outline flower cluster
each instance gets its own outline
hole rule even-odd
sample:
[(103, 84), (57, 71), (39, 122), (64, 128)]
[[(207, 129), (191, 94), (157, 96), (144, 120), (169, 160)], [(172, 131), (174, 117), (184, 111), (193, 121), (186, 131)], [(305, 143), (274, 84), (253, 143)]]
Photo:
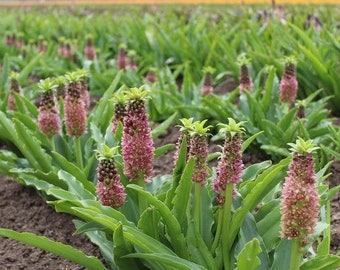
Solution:
[(248, 66), (249, 62), (250, 64), (250, 59), (246, 58), (244, 54), (242, 54), (238, 59), (238, 63), (240, 67), (240, 75), (239, 82), (240, 80), (239, 88), (241, 92), (247, 90), (251, 92), (253, 89), (253, 83), (249, 73)]
[(287, 57), (284, 61), (285, 63), (285, 67), (283, 75), (280, 84), (280, 101), (284, 103), (288, 103), (292, 104), (295, 100), (297, 95), (298, 86), (298, 82), (296, 78), (295, 70), (296, 62), (295, 58), (291, 57)]
[(222, 155), (217, 167), (216, 176), (214, 180), (213, 189), (217, 196), (217, 200), (220, 205), (223, 205), (225, 199), (223, 195), (222, 195), (226, 188), (226, 184), (233, 184), (234, 186), (241, 181), (241, 176), (244, 167), (242, 159), (242, 133), (245, 129), (241, 127), (244, 122), (236, 123), (233, 119), (229, 118), (229, 125), (222, 124), (218, 124), (222, 126), (221, 132), (225, 132), (226, 136), (223, 149)]
[(87, 115), (86, 106), (82, 95), (82, 91), (81, 85), (79, 82), (79, 78), (78, 74), (73, 73), (69, 73), (65, 76), (68, 81), (66, 88), (65, 103), (65, 121), (66, 131), (68, 136), (74, 136), (78, 137), (86, 133), (86, 123)]
[(207, 160), (208, 152), (207, 133), (211, 126), (203, 127), (207, 120), (200, 122), (194, 122), (191, 129), (190, 134), (190, 145), (188, 155), (188, 157), (194, 159), (194, 166), (192, 178), (192, 182), (200, 183), (202, 186), (206, 184), (206, 179), (209, 175)]
[(41, 102), (39, 108), (38, 120), (38, 124), (40, 129), (46, 136), (50, 137), (59, 133), (60, 133), (60, 120), (59, 113), (54, 100), (54, 91), (57, 86), (53, 82), (51, 79), (46, 79), (41, 81), (38, 85), (39, 88), (44, 91), (42, 94)]
[(113, 96), (114, 105), (114, 114), (112, 122), (112, 132), (115, 133), (118, 125), (119, 123), (123, 123), (124, 118), (126, 114), (126, 99), (123, 93), (118, 93)]
[(124, 173), (132, 180), (137, 180), (143, 178), (146, 182), (150, 181), (153, 171), (153, 160), (154, 150), (153, 141), (151, 135), (151, 130), (148, 121), (148, 117), (146, 113), (145, 100), (147, 98), (148, 92), (140, 88), (132, 88), (128, 91), (123, 92), (129, 100), (126, 107), (126, 113), (123, 120), (123, 125), (122, 152), (124, 164)]
[(305, 141), (299, 138), (295, 144), (291, 144), (293, 153), (293, 159), (290, 164), (288, 174), (283, 185), (282, 194), (281, 213), (282, 211), (281, 224), (281, 237), (289, 239), (297, 239), (300, 246), (305, 246), (315, 229), (319, 213), (319, 198), (315, 183), (315, 175), (314, 162), (312, 152), (315, 148), (311, 140)]
[(97, 179), (98, 181), (96, 186), (98, 199), (102, 204), (106, 206), (110, 206), (114, 208), (118, 208), (122, 206), (125, 200), (126, 196), (125, 189), (120, 180), (120, 176), (117, 171), (114, 160), (114, 155), (117, 149), (118, 148), (110, 148), (104, 144), (104, 152), (97, 152), (97, 158), (99, 161), (97, 168)]

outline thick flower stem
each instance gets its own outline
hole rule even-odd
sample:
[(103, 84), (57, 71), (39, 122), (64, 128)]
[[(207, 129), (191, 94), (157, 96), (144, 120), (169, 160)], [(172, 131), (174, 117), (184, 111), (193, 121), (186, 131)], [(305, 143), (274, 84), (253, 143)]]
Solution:
[[(138, 195), (138, 204), (140, 212), (140, 216), (143, 213), (148, 206), (147, 200), (145, 199), (141, 193), (139, 194)], [(137, 185), (143, 188), (143, 191), (145, 186), (145, 181), (143, 177), (140, 177), (137, 181)]]
[(222, 249), (223, 259), (224, 269), (227, 270), (230, 268), (230, 260), (229, 255), (230, 243), (228, 243), (228, 236), (230, 229), (231, 213), (232, 199), (233, 187), (233, 183), (230, 183), (226, 185), (225, 194), (225, 201), (223, 207), (223, 218), (222, 239)]
[(55, 140), (55, 136), (53, 136), (50, 138), (52, 151), (56, 152), (54, 151), (56, 151)]
[(81, 140), (80, 136), (76, 136), (78, 137), (75, 137), (74, 144), (76, 159), (77, 164), (80, 169), (83, 169), (83, 159), (82, 155)]
[(301, 252), (301, 248), (299, 243), (299, 239), (293, 239), (292, 242), (291, 256), (290, 261), (290, 265), (289, 269), (292, 270), (299, 270), (300, 265), (301, 261), (302, 254)]
[(195, 197), (194, 206), (194, 223), (198, 233), (199, 231), (200, 233), (200, 220), (201, 202), (201, 191), (202, 187), (200, 183), (195, 183), (194, 186), (194, 199)]

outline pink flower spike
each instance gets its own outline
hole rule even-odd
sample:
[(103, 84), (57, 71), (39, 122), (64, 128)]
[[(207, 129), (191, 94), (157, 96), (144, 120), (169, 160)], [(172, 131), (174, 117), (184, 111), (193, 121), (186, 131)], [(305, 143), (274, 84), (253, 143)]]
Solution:
[(143, 178), (145, 182), (150, 182), (153, 172), (153, 163), (154, 149), (152, 137), (145, 106), (145, 99), (147, 98), (148, 92), (140, 88), (131, 88), (130, 91), (124, 91), (129, 101), (126, 110), (126, 114), (123, 120), (123, 123), (122, 152), (124, 164), (124, 173), (132, 180), (138, 180)]
[(220, 131), (225, 132), (226, 136), (223, 149), (222, 155), (220, 160), (217, 166), (216, 177), (213, 183), (213, 189), (217, 196), (219, 204), (224, 203), (225, 199), (222, 194), (224, 193), (227, 184), (233, 184), (234, 188), (233, 195), (236, 195), (236, 189), (235, 185), (241, 181), (241, 175), (243, 171), (244, 165), (242, 159), (242, 137), (241, 135), (244, 130), (241, 126), (244, 122), (236, 123), (233, 119), (229, 118), (229, 125), (222, 124), (218, 124), (223, 127)]
[(305, 141), (298, 137), (296, 144), (291, 144), (293, 153), (292, 152), (293, 159), (290, 163), (288, 173), (285, 179), (282, 190), (281, 213), (281, 237), (289, 239), (297, 239), (301, 247), (304, 247), (308, 242), (310, 236), (314, 233), (318, 219), (319, 213), (319, 196), (316, 188), (314, 163), (312, 151), (317, 149), (314, 145), (311, 140)]
[(81, 95), (81, 87), (79, 83), (78, 76), (74, 73), (69, 73), (65, 76), (69, 82), (66, 88), (65, 103), (65, 123), (66, 131), (68, 136), (73, 136), (78, 137), (86, 133), (87, 115), (84, 102)]
[(297, 95), (298, 86), (298, 82), (296, 78), (295, 69), (296, 62), (295, 58), (291, 57), (287, 57), (284, 61), (285, 61), (285, 68), (280, 84), (280, 101), (284, 103), (288, 103), (292, 104), (295, 100)]
[(97, 168), (97, 179), (98, 181), (96, 186), (98, 199), (102, 204), (106, 206), (110, 206), (117, 209), (123, 205), (126, 197), (125, 189), (120, 180), (120, 176), (115, 166), (114, 157), (117, 147), (113, 148), (109, 148), (108, 146), (104, 145), (104, 152), (97, 152), (97, 158), (99, 161)]
[(192, 129), (190, 132), (190, 146), (188, 156), (188, 158), (193, 157), (194, 161), (194, 166), (192, 178), (192, 182), (200, 183), (202, 187), (206, 184), (206, 180), (209, 175), (208, 164), (207, 166), (208, 146), (207, 137), (208, 133), (207, 133), (211, 126), (203, 127), (207, 120), (203, 120), (202, 122), (194, 122), (192, 125)]

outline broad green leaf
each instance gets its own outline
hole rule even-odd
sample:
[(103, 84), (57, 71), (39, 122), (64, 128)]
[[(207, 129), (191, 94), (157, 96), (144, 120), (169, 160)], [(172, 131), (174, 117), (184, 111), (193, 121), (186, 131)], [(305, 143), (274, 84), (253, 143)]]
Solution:
[(37, 64), (43, 54), (44, 53), (39, 53), (23, 68), (19, 75), (18, 79), (19, 83), (21, 83), (22, 84), (24, 80), (28, 77), (37, 66)]
[(283, 178), (279, 177), (281, 172), (284, 167), (288, 166), (290, 158), (286, 158), (279, 163), (267, 169), (260, 175), (256, 178), (255, 184), (253, 188), (242, 201), (242, 206), (236, 210), (233, 216), (231, 221), (230, 234), (228, 235), (229, 243), (233, 243), (235, 239), (241, 225), (247, 213), (252, 211), (265, 196), (267, 194), (278, 184), (279, 184), (282, 179)]
[(243, 142), (242, 147), (242, 152), (246, 152), (245, 151), (248, 147), (259, 135), (263, 134), (263, 131), (261, 131), (253, 135)]
[[(80, 199), (92, 199), (94, 200), (96, 198), (94, 194), (89, 191), (90, 190), (85, 189), (83, 183), (74, 177), (74, 176), (67, 172), (62, 170), (59, 170), (58, 173), (58, 177), (66, 182), (68, 186), (68, 190), (73, 193), (78, 195)], [(93, 185), (91, 182), (86, 182), (91, 184)], [(93, 189), (95, 189), (94, 185), (92, 188)]]
[(175, 191), (175, 194), (172, 201), (173, 206), (172, 211), (173, 214), (177, 219), (180, 225), (183, 229), (184, 233), (186, 229), (187, 215), (187, 211), (190, 200), (191, 195), (192, 182), (192, 176), (194, 165), (194, 159), (190, 158), (186, 166), (180, 179), (177, 187)]
[[(113, 266), (114, 265), (113, 252), (112, 254), (113, 245), (112, 241), (109, 241), (105, 233), (102, 229), (98, 229), (100, 230), (93, 230), (95, 231), (89, 230), (85, 230), (84, 232), (89, 239), (90, 239), (92, 243), (98, 246), (103, 256), (108, 263)], [(86, 223), (79, 220), (73, 220), (73, 223), (77, 229), (76, 233), (77, 232), (79, 228), (86, 227)], [(100, 224), (96, 223), (98, 226), (102, 226)]]
[[(92, 182), (89, 181), (86, 177), (81, 169), (72, 163), (66, 160), (63, 156), (56, 152), (52, 152), (53, 156), (57, 159), (60, 165), (60, 168), (64, 170), (75, 177), (79, 182), (81, 182), (84, 187), (93, 194), (95, 194), (95, 187)], [(67, 180), (64, 181), (67, 182)]]
[(132, 189), (136, 191), (158, 210), (163, 219), (171, 242), (175, 251), (180, 257), (185, 258), (189, 258), (189, 254), (186, 248), (186, 242), (183, 233), (182, 233), (180, 224), (171, 211), (164, 203), (156, 198), (150, 193), (144, 190), (139, 186), (130, 183), (127, 187)]
[(330, 255), (317, 256), (307, 261), (301, 265), (300, 270), (322, 270), (339, 269), (340, 265), (340, 257), (335, 255), (329, 254)]
[(58, 256), (65, 258), (77, 264), (85, 267), (90, 270), (97, 270), (106, 269), (99, 259), (92, 256), (85, 255), (82, 251), (78, 250), (71, 246), (58, 242), (53, 241), (45, 237), (36, 235), (32, 233), (25, 232), (21, 233), (8, 229), (0, 228), (0, 235), (16, 240), (21, 242), (47, 251), (57, 255)]
[(172, 201), (175, 195), (175, 192), (178, 186), (184, 170), (186, 165), (187, 153), (187, 149), (186, 136), (183, 136), (183, 138), (178, 153), (178, 157), (176, 161), (176, 164), (174, 169), (173, 176), (172, 186), (167, 193), (166, 197), (166, 201), (165, 201), (167, 206), (172, 209)]
[(117, 265), (119, 269), (140, 269), (139, 267), (140, 263), (138, 263), (138, 261), (133, 258), (126, 257), (126, 255), (128, 255), (134, 252), (134, 248), (133, 247), (124, 237), (122, 224), (119, 224), (114, 232), (113, 237), (113, 243), (114, 243), (113, 247), (114, 261), (116, 265)]
[(255, 270), (259, 266), (261, 262), (257, 255), (261, 252), (260, 244), (258, 239), (254, 237), (254, 239), (246, 243), (244, 247), (239, 254), (237, 258), (237, 270)]
[(187, 260), (171, 255), (160, 253), (134, 253), (124, 257), (127, 257), (138, 258), (154, 260), (159, 262), (167, 266), (167, 269), (189, 270), (202, 270), (207, 269), (202, 266), (196, 264)]
[(24, 154), (28, 155), (28, 152), (33, 155), (34, 159), (32, 160), (33, 164), (30, 165), (36, 169), (40, 169), (44, 172), (48, 172), (52, 170), (51, 160), (52, 160), (50, 156), (42, 149), (40, 144), (38, 140), (34, 137), (27, 127), (22, 124), (19, 120), (15, 119), (13, 119), (13, 121), (15, 125), (15, 129), (18, 135), (18, 138), (24, 146), (26, 150)]
[(272, 268), (271, 266), (271, 270), (287, 270), (287, 264), (288, 266), (291, 259), (292, 241), (286, 239), (282, 239), (276, 249), (274, 254)]
[(159, 125), (152, 130), (151, 135), (152, 133), (152, 138), (155, 139), (159, 137), (161, 135), (165, 133), (167, 129), (172, 123), (177, 115), (176, 111), (174, 114), (170, 116), (167, 120), (164, 121)]

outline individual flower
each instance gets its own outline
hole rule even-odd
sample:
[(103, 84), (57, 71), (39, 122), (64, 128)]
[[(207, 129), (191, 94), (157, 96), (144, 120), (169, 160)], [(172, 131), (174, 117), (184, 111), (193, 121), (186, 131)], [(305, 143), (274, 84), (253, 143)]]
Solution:
[(294, 57), (288, 57), (284, 59), (285, 65), (285, 67), (283, 75), (281, 79), (280, 86), (280, 101), (284, 103), (288, 103), (290, 104), (294, 103), (295, 100), (297, 95), (298, 85), (298, 81), (297, 81), (295, 72), (296, 60)]
[(84, 49), (84, 53), (85, 59), (90, 60), (95, 60), (97, 58), (96, 51), (96, 50), (93, 44), (93, 37), (90, 35), (89, 34), (86, 38), (86, 44)]
[(205, 127), (204, 126), (207, 120), (204, 120), (200, 122), (194, 122), (192, 126), (192, 130), (190, 132), (190, 147), (188, 157), (194, 159), (194, 165), (192, 177), (192, 181), (198, 183), (202, 186), (206, 184), (206, 179), (209, 175), (208, 165), (207, 164), (208, 148), (208, 144), (207, 140), (208, 132), (211, 126)]
[(136, 55), (136, 52), (134, 50), (130, 50), (128, 53), (128, 58), (127, 69), (134, 71), (137, 71), (138, 69), (135, 59)]
[(14, 92), (19, 94), (21, 93), (21, 89), (18, 81), (19, 77), (19, 73), (15, 72), (12, 72), (10, 76), (10, 89), (8, 99), (8, 106), (10, 110), (16, 110), (16, 106), (15, 101)]
[(117, 209), (122, 206), (125, 200), (126, 196), (125, 189), (120, 180), (120, 176), (118, 172), (114, 161), (114, 157), (117, 147), (111, 148), (105, 145), (102, 147), (104, 148), (102, 152), (97, 151), (96, 156), (99, 162), (97, 166), (97, 183), (96, 187), (97, 193), (98, 198), (102, 205), (109, 206)]
[(202, 87), (200, 91), (200, 92), (202, 96), (207, 95), (213, 92), (212, 79), (212, 75), (214, 71), (215, 70), (211, 67), (206, 67), (204, 70), (203, 86)]
[(179, 125), (180, 129), (180, 135), (176, 143), (176, 150), (174, 156), (174, 165), (176, 165), (179, 154), (180, 148), (183, 141), (184, 137), (186, 137), (186, 157), (187, 155), (186, 161), (188, 158), (190, 147), (190, 139), (191, 137), (190, 132), (192, 131), (193, 127), (193, 118), (188, 118), (190, 119), (184, 118), (180, 120), (182, 124), (183, 125)]
[[(242, 159), (242, 133), (244, 132), (244, 128), (242, 126), (244, 122), (235, 123), (235, 119), (229, 118), (229, 124), (218, 124), (222, 127), (221, 132), (225, 132), (225, 140), (223, 148), (222, 155), (218, 163), (217, 167), (216, 176), (214, 180), (213, 187), (214, 192), (217, 194), (217, 200), (220, 205), (223, 205), (225, 199), (222, 194), (225, 190), (227, 184), (233, 184), (234, 188), (237, 183), (241, 182), (241, 175), (243, 171), (244, 165)], [(236, 192), (234, 189), (234, 195)]]
[(244, 54), (242, 54), (238, 59), (238, 63), (240, 67), (240, 77), (239, 79), (240, 83), (239, 87), (241, 92), (245, 90), (247, 90), (251, 92), (253, 89), (253, 83), (249, 73), (248, 66), (250, 62), (250, 59), (246, 58)]
[(112, 122), (112, 132), (115, 133), (118, 125), (120, 123), (124, 124), (123, 123), (123, 121), (126, 114), (126, 98), (122, 92), (115, 94), (113, 98), (114, 104), (114, 114)]
[(66, 48), (65, 41), (66, 43), (65, 37), (60, 37), (59, 40), (59, 44), (57, 54), (58, 52), (58, 56), (64, 58), (66, 54)]
[(78, 137), (86, 133), (86, 124), (87, 118), (86, 113), (85, 104), (82, 97), (81, 88), (79, 81), (79, 76), (74, 72), (72, 73), (67, 73), (65, 76), (68, 82), (66, 87), (65, 102), (64, 108), (65, 112), (65, 122), (66, 132), (68, 136), (74, 136)]
[(131, 88), (130, 90), (124, 92), (128, 100), (126, 110), (126, 114), (123, 120), (122, 152), (124, 164), (124, 173), (132, 180), (138, 180), (143, 178), (145, 182), (149, 182), (153, 173), (153, 163), (154, 149), (152, 137), (145, 106), (145, 101), (149, 92), (140, 88)]
[(54, 94), (53, 92), (58, 85), (53, 84), (53, 80), (49, 79), (41, 80), (38, 86), (43, 91), (41, 101), (39, 108), (38, 120), (38, 124), (40, 129), (46, 136), (50, 137), (59, 133), (60, 133), (60, 119), (58, 110), (56, 107), (54, 99)]
[(124, 44), (120, 44), (119, 47), (117, 58), (117, 64), (119, 69), (124, 70), (125, 70), (127, 66), (126, 51), (126, 45)]
[(305, 141), (299, 137), (295, 144), (290, 144), (293, 158), (289, 166), (289, 170), (284, 182), (282, 190), (281, 213), (281, 237), (289, 239), (297, 239), (301, 247), (305, 246), (308, 242), (308, 238), (314, 233), (317, 222), (319, 213), (319, 196), (316, 187), (314, 161), (312, 152), (317, 149), (311, 140)]

